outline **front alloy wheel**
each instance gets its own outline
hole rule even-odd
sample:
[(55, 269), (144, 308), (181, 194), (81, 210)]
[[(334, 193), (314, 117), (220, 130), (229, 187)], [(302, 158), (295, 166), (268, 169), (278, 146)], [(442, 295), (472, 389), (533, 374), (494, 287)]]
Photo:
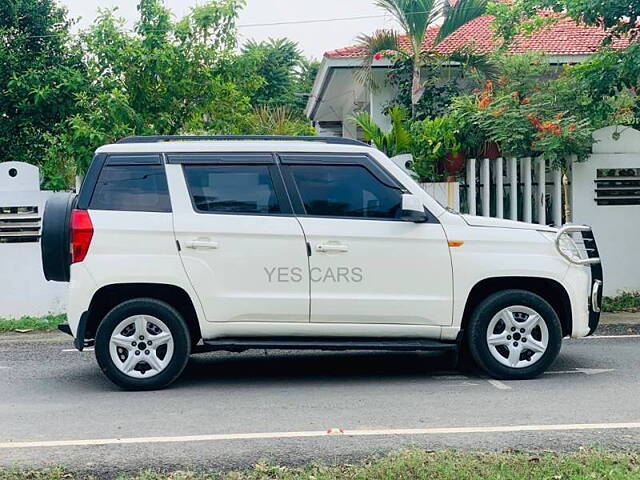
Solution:
[(467, 344), (474, 360), (490, 376), (500, 379), (529, 379), (542, 375), (559, 354), (563, 335), (560, 321), (556, 312), (546, 300), (531, 292), (523, 290), (505, 290), (491, 295), (478, 306), (472, 314), (467, 327)]
[(523, 368), (533, 365), (543, 357), (549, 342), (549, 331), (545, 321), (539, 313), (529, 307), (521, 306), (505, 307), (493, 317), (489, 323), (486, 338), (489, 350), (494, 358), (503, 365), (513, 368)]

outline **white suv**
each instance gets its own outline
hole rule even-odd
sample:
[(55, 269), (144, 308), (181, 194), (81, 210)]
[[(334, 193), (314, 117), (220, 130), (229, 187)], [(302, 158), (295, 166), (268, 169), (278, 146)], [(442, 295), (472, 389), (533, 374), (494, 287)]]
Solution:
[(468, 351), (477, 364), (493, 378), (526, 379), (542, 374), (558, 355), (563, 336), (580, 337), (591, 334), (598, 326), (603, 274), (592, 232), (586, 227), (568, 227), (560, 231), (545, 226), (457, 214), (442, 207), (399, 167), (377, 150), (359, 142), (338, 138), (232, 137), (133, 137), (98, 149), (78, 195), (58, 194), (48, 202), (43, 221), (42, 247), (45, 276), (50, 280), (71, 282), (67, 323), (59, 328), (74, 336), (77, 349), (94, 344), (98, 364), (110, 379), (122, 388), (143, 390), (165, 387), (178, 378), (192, 353), (222, 350), (273, 349), (450, 350)]

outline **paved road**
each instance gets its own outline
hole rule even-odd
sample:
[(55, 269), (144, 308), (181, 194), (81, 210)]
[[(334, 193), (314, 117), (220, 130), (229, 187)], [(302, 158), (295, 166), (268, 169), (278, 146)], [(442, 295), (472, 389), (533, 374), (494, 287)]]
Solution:
[[(192, 358), (184, 375), (170, 390), (132, 394), (115, 389), (99, 371), (92, 352), (63, 351), (71, 347), (65, 337), (54, 334), (34, 337), (0, 336), (0, 466), (66, 465), (73, 470), (96, 472), (102, 476), (145, 468), (241, 468), (262, 459), (297, 464), (315, 461), (357, 460), (374, 453), (409, 445), (431, 448), (533, 449), (544, 448), (570, 449), (585, 445), (634, 448), (640, 444), (640, 337), (566, 341), (561, 355), (549, 374), (538, 380), (518, 382), (495, 382), (471, 373), (452, 372), (448, 358), (421, 354), (290, 352), (275, 353), (211, 354)], [(324, 435), (328, 428), (343, 428), (346, 434)], [(48, 441), (73, 441), (68, 446), (46, 446)], [(7, 443), (30, 442), (18, 449)]]

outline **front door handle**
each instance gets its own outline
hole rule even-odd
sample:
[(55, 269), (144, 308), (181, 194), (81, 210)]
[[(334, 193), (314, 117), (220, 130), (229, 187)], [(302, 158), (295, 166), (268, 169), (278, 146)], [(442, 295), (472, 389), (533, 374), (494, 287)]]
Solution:
[(196, 239), (198, 240), (194, 240), (185, 242), (185, 246), (190, 249), (200, 249), (213, 250), (219, 248), (219, 243), (215, 241)]
[(349, 247), (347, 245), (339, 244), (322, 244), (317, 246), (316, 251), (322, 253), (345, 253), (349, 251)]

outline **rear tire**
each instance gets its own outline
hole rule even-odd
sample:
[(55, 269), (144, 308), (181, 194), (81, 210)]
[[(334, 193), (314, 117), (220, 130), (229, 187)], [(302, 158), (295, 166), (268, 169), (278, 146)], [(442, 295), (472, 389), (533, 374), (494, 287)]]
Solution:
[(492, 295), (482, 302), (474, 311), (469, 321), (467, 341), (471, 355), (480, 368), (493, 378), (507, 380), (518, 380), (535, 378), (545, 372), (558, 356), (562, 341), (562, 329), (557, 313), (542, 297), (524, 290), (506, 290)]
[(95, 353), (99, 366), (111, 381), (125, 390), (155, 390), (165, 388), (171, 384), (180, 376), (187, 364), (191, 351), (191, 341), (189, 329), (180, 314), (172, 306), (154, 299), (142, 298), (127, 301), (116, 307), (108, 313), (98, 327), (95, 342)]

